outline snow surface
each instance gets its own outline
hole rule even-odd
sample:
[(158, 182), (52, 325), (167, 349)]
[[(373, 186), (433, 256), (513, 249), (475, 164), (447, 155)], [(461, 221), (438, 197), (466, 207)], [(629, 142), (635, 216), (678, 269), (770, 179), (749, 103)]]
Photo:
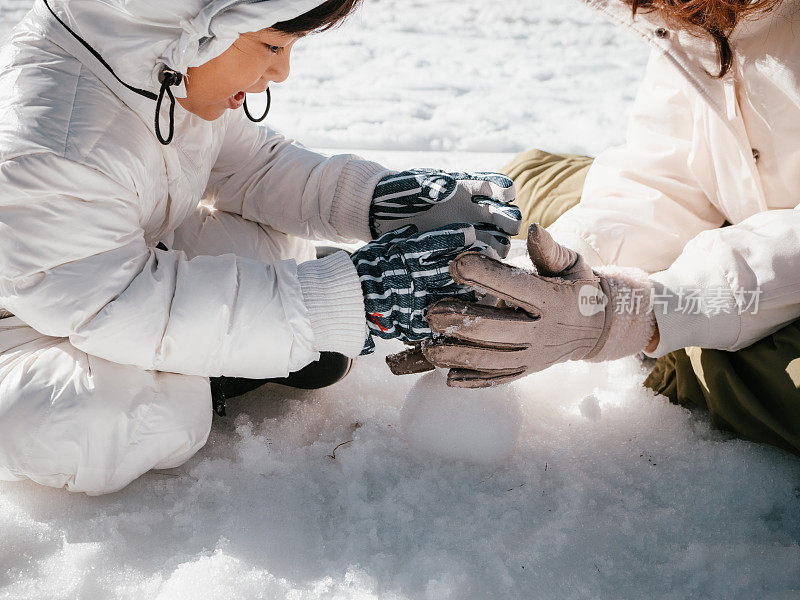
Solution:
[[(735, 439), (712, 428), (706, 415), (676, 407), (640, 387), (648, 369), (633, 358), (604, 365), (566, 364), (522, 381), (521, 436), (512, 456), (498, 465), (482, 466), (437, 458), (408, 443), (398, 430), (403, 399), (417, 378), (390, 376), (382, 356), (398, 345), (382, 344), (376, 356), (361, 360), (346, 381), (318, 394), (272, 386), (230, 403), (229, 418), (216, 420), (208, 446), (181, 468), (147, 474), (118, 494), (93, 499), (24, 483), (0, 483), (0, 598), (5, 599), (418, 599), (511, 599), (700, 598), (781, 600), (800, 597), (800, 460), (781, 451)], [(625, 121), (647, 54), (641, 43), (612, 28), (573, 0), (367, 0), (363, 12), (343, 30), (304, 41), (297, 49), (293, 78), (274, 90), (275, 124), (311, 146), (355, 150), (395, 167), (497, 168), (515, 152), (530, 147), (592, 154), (623, 139)], [(30, 0), (0, 0), (0, 21), (5, 28), (22, 16)]]
[(520, 432), (522, 417), (520, 406), (519, 384), (515, 383), (496, 388), (472, 389), (451, 388), (446, 385), (447, 371), (438, 369), (419, 378), (406, 396), (400, 413), (401, 433), (410, 446), (441, 458), (485, 465), (496, 465), (512, 453)]

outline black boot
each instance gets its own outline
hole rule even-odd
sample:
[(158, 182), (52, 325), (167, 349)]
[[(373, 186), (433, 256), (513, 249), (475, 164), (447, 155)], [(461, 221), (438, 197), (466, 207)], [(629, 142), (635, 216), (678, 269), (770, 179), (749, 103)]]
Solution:
[[(221, 416), (225, 416), (226, 399), (232, 398), (243, 395), (268, 383), (274, 383), (300, 389), (320, 389), (330, 386), (344, 378), (352, 368), (353, 360), (339, 353), (322, 351), (320, 355), (320, 359), (293, 373), (286, 377), (266, 379), (252, 379), (229, 377), (214, 377), (210, 378), (213, 406), (216, 413)], [(315, 250), (317, 259), (325, 257), (343, 249), (332, 246), (317, 246)], [(168, 248), (159, 242), (159, 247)]]
[(353, 360), (340, 353), (330, 352), (320, 352), (320, 359), (293, 373), (286, 377), (265, 379), (251, 379), (231, 377), (214, 377), (210, 378), (213, 406), (216, 413), (221, 416), (225, 416), (226, 399), (237, 397), (256, 389), (268, 383), (273, 383), (290, 387), (309, 390), (325, 388), (343, 379), (352, 368)]

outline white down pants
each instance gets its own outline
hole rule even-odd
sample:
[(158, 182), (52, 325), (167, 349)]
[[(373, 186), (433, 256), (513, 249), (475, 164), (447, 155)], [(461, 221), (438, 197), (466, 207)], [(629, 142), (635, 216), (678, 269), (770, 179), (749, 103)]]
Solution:
[[(212, 413), (209, 380), (205, 377), (144, 370), (91, 356), (73, 347), (67, 339), (42, 335), (14, 316), (0, 319), (0, 480), (32, 480), (40, 484), (95, 495), (117, 491), (152, 468), (174, 468), (189, 459), (204, 445), (210, 432)], [(291, 258), (301, 262), (315, 257), (312, 244), (228, 213), (201, 206), (176, 231), (170, 248), (182, 250), (190, 257), (231, 253), (269, 263)]]

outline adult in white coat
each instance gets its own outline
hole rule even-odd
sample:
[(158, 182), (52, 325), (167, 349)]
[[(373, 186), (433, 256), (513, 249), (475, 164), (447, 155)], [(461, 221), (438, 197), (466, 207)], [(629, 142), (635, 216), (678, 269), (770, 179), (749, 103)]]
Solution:
[(646, 384), (677, 402), (707, 406), (718, 423), (748, 437), (800, 453), (800, 253), (800, 40), (796, 26), (800, 8), (798, 0), (748, 0), (679, 2), (671, 0), (586, 0), (587, 5), (648, 41), (652, 52), (629, 126), (626, 145), (603, 152), (592, 164), (582, 186), (580, 158), (550, 160), (539, 152), (522, 156), (510, 169), (520, 190), (520, 205), (526, 213), (557, 216), (570, 193), (575, 205), (545, 230), (534, 225), (529, 232), (529, 255), (538, 274), (525, 274), (489, 259), (466, 255), (451, 265), (456, 280), (492, 292), (522, 310), (496, 309), (445, 301), (430, 308), (431, 328), (451, 337), (426, 345), (425, 354), (433, 363), (450, 368), (450, 385), (471, 387), (505, 382), (565, 360), (607, 360), (643, 352), (660, 359)]
[[(298, 371), (327, 351), (353, 357), (369, 347), (372, 335), (418, 339), (430, 332), (421, 320), (425, 307), (438, 295), (460, 293), (447, 272), (447, 254), (472, 246), (504, 250), (507, 234), (519, 231), (519, 213), (508, 204), (514, 190), (507, 178), (491, 174), (395, 173), (351, 155), (324, 157), (250, 122), (240, 109), (247, 92), (263, 92), (270, 82), (288, 77), (290, 48), (303, 34), (338, 23), (358, 2), (354, 0), (185, 0), (177, 3), (142, 0), (38, 0), (0, 52), (0, 308), (0, 480), (30, 479), (43, 484), (96, 494), (118, 490), (150, 468), (171, 468), (190, 458), (206, 441), (212, 418), (209, 377), (276, 378)], [(316, 261), (311, 239), (367, 241), (381, 236), (350, 257), (342, 251)], [(420, 234), (455, 221), (494, 222), (509, 231), (486, 225), (481, 232), (488, 243), (477, 243), (474, 227), (463, 225)]]

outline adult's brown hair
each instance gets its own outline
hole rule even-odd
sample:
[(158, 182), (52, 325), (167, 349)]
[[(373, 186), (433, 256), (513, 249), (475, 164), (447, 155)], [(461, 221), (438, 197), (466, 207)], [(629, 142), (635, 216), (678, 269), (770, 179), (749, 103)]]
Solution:
[(293, 35), (304, 35), (309, 33), (326, 31), (339, 24), (357, 8), (362, 0), (328, 0), (317, 7), (293, 19), (275, 24), (270, 28), (281, 32)]
[(657, 11), (675, 26), (702, 30), (711, 36), (717, 47), (720, 64), (720, 70), (716, 77), (722, 77), (730, 70), (733, 60), (733, 53), (729, 38), (738, 23), (745, 17), (755, 13), (770, 11), (783, 0), (623, 0), (631, 6), (634, 15), (640, 10)]

